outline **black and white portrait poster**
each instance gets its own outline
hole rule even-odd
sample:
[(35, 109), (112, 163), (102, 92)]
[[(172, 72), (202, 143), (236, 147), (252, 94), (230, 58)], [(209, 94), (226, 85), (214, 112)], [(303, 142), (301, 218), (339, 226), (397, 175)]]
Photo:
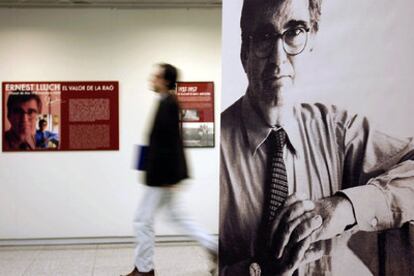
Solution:
[(327, 1), (321, 0), (243, 0), (237, 1), (223, 1), (223, 83), (221, 104), (220, 213), (220, 275), (410, 275), (414, 273), (414, 151), (414, 126), (411, 113), (414, 106), (414, 2), (406, 0)]

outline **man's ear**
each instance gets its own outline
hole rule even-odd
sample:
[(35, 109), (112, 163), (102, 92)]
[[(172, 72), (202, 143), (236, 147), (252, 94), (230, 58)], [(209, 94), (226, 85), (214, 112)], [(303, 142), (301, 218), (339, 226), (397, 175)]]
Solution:
[(169, 87), (170, 83), (168, 80), (164, 79), (163, 80), (163, 85), (168, 88), (169, 91)]

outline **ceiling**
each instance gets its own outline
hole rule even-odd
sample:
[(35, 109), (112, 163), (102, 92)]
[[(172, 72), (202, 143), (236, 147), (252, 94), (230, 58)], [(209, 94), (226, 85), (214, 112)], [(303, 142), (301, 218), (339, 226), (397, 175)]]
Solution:
[(123, 8), (127, 9), (140, 8), (216, 8), (221, 7), (222, 0), (0, 0), (0, 8)]

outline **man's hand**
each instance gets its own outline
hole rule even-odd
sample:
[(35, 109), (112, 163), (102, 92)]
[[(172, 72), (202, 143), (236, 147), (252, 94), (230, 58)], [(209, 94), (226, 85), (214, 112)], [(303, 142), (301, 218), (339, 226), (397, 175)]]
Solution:
[[(277, 248), (284, 248), (275, 254), (272, 252), (263, 268), (264, 275), (291, 275), (300, 265), (320, 259), (323, 254), (319, 247), (312, 243), (312, 233), (321, 227), (322, 222), (322, 218), (314, 212), (315, 207), (315, 203), (309, 200), (307, 201), (305, 196), (293, 194), (287, 199), (283, 207), (279, 212), (273, 223), (270, 239), (272, 245), (272, 249)], [(290, 237), (294, 231), (299, 226), (304, 230), (301, 234), (300, 238), (293, 243), (288, 243)]]
[(309, 236), (301, 241), (293, 245), (289, 245), (284, 252), (281, 258), (277, 258), (273, 256), (273, 260), (271, 259), (266, 263), (263, 269), (263, 275), (282, 276), (290, 276), (302, 265), (308, 263), (313, 262), (321, 258), (324, 253), (320, 244), (311, 242), (312, 238)]
[(290, 251), (298, 246), (304, 246), (309, 248), (310, 244), (322, 240), (330, 239), (344, 231), (346, 227), (355, 223), (355, 219), (352, 205), (346, 197), (340, 196), (333, 196), (313, 202), (313, 201), (303, 199), (304, 197), (293, 196), (289, 197), (279, 215), (275, 220), (273, 227), (273, 235), (271, 238), (276, 258), (281, 259), (286, 255), (291, 255)]

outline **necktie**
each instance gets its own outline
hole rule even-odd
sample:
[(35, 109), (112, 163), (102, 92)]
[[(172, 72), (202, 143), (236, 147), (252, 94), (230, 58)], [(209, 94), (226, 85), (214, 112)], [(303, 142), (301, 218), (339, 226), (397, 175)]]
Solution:
[(283, 158), (283, 149), (286, 142), (286, 132), (282, 129), (275, 131), (273, 130), (269, 135), (266, 142), (267, 148), (267, 172), (264, 192), (265, 193), (262, 218), (257, 239), (257, 246), (256, 257), (261, 264), (267, 263), (269, 257), (271, 254), (271, 245), (269, 242), (268, 238), (271, 234), (272, 223), (276, 216), (278, 210), (284, 203), (288, 195), (288, 188), (286, 168)]
[(267, 223), (271, 223), (274, 219), (276, 215), (278, 209), (285, 201), (288, 195), (288, 186), (286, 169), (285, 164), (283, 158), (283, 149), (286, 142), (286, 133), (282, 128), (276, 131), (272, 131), (268, 138), (269, 139), (268, 144), (268, 159), (267, 196), (267, 200), (265, 208), (265, 212), (266, 218)]

